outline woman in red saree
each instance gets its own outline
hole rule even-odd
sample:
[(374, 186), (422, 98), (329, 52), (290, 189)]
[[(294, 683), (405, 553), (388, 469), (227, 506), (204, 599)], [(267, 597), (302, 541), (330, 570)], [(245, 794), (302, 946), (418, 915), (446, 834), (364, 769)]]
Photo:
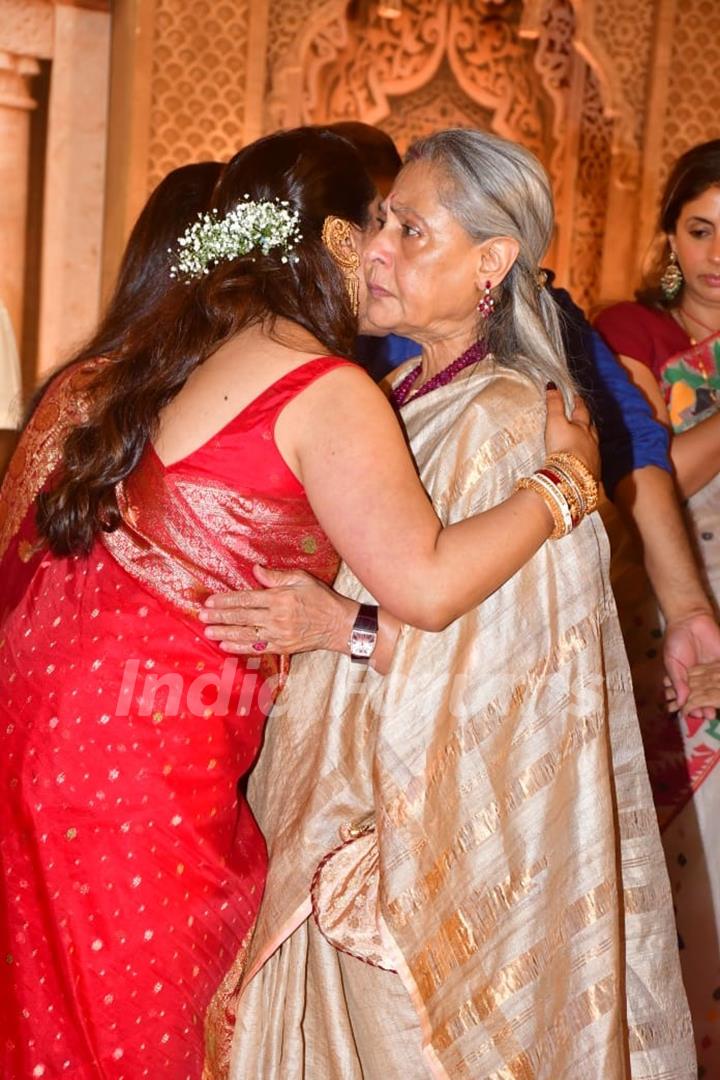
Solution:
[[(720, 601), (720, 233), (720, 139), (688, 150), (676, 163), (668, 179), (661, 204), (660, 226), (666, 240), (661, 263), (637, 301), (617, 304), (601, 312), (596, 325), (673, 434), (671, 450), (678, 486), (685, 499), (686, 518), (704, 569), (706, 584), (716, 607)], [(659, 612), (649, 590), (642, 591), (643, 574), (637, 560), (619, 556), (614, 571), (614, 584), (631, 665), (648, 764), (674, 894), (684, 976), (696, 1034), (701, 1077), (720, 1076), (720, 869), (715, 840), (720, 804), (720, 729), (713, 709), (668, 716), (665, 710), (662, 667), (657, 644), (662, 632)]]
[[(35, 498), (56, 472), (68, 432), (89, 418), (93, 378), (108, 361), (92, 357), (117, 353), (131, 320), (148, 317), (167, 290), (167, 246), (206, 203), (222, 166), (208, 163), (176, 170), (157, 187), (132, 233), (110, 307), (89, 348), (53, 378), (40, 396), (0, 493), (0, 608), (4, 624), (0, 655), (3, 732), (1, 859), (5, 882), (0, 901), (3, 964), (0, 1072), (4, 1077), (198, 1076), (202, 1007), (252, 922), (264, 880), (264, 844), (236, 784), (255, 756), (272, 693), (275, 661), (261, 656), (249, 665), (249, 677), (198, 636), (177, 572), (189, 573), (195, 589), (211, 581), (244, 580), (252, 561), (278, 551), (279, 529), (292, 565), (314, 565), (329, 580), (338, 563), (293, 478), (282, 468), (271, 485), (273, 445), (266, 438), (276, 409), (335, 362), (322, 359), (259, 400), (198, 453), (165, 471), (151, 451), (126, 488), (147, 509), (164, 500), (163, 534), (125, 529), (122, 537), (144, 548), (127, 570), (97, 542), (90, 558), (53, 559), (41, 541), (35, 523)], [(266, 482), (261, 497), (246, 501), (234, 489), (253, 492), (257, 475)], [(162, 683), (166, 676), (183, 681), (180, 701)], [(141, 565), (164, 577), (159, 587), (144, 579)], [(203, 515), (216, 503), (213, 525), (199, 519), (197, 502)], [(248, 521), (262, 507), (263, 529)], [(252, 547), (245, 556), (247, 526), (253, 530)], [(29, 644), (25, 651), (12, 646), (18, 635)]]
[[(352, 298), (354, 249), (373, 191), (353, 149), (338, 135), (305, 129), (266, 138), (242, 150), (226, 167), (213, 197), (213, 211), (179, 249), (180, 280), (128, 331), (111, 359), (75, 363), (45, 393), (24, 436), (5, 487), (2, 544), (5, 598), (0, 653), (0, 854), (4, 876), (0, 898), (3, 1022), (0, 1071), (8, 1080), (41, 1077), (183, 1080), (201, 1075), (203, 1014), (211, 993), (253, 926), (264, 882), (266, 848), (237, 785), (256, 753), (279, 673), (257, 626), (256, 657), (241, 664), (205, 638), (196, 616), (209, 593), (249, 586), (255, 563), (302, 568), (329, 582), (341, 553), (396, 618), (433, 629), (474, 605), (536, 552), (557, 525), (543, 496), (524, 489), (482, 515), (442, 528), (422, 489), (392, 410), (370, 378), (348, 361), (357, 327)], [(596, 447), (583, 409), (569, 422), (556, 391), (550, 397), (550, 449), (576, 452), (597, 470)], [(464, 290), (482, 293), (480, 253), (464, 253)], [(571, 399), (564, 367), (555, 379)]]

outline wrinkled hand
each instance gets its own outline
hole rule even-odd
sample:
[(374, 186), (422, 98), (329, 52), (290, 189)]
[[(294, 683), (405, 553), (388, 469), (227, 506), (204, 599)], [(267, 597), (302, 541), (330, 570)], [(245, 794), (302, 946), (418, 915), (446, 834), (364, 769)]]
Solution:
[(698, 666), (711, 667), (720, 661), (720, 628), (712, 615), (707, 612), (700, 612), (668, 624), (665, 635), (663, 650), (667, 677), (665, 681), (668, 707), (671, 711), (681, 710), (683, 714), (710, 719), (714, 716), (715, 708), (710, 700), (702, 700), (709, 695), (704, 692), (694, 693), (693, 682), (703, 681)]
[[(277, 654), (289, 654), (325, 649), (344, 651), (359, 607), (357, 603), (336, 593), (320, 581), (303, 571), (274, 571), (256, 564), (253, 574), (263, 588), (215, 595), (208, 598), (198, 617), (206, 624), (205, 636), (218, 642), (224, 652), (256, 656), (259, 650)], [(255, 649), (258, 642), (267, 642), (263, 650)]]
[[(691, 669), (688, 673), (689, 694), (685, 703), (684, 714), (702, 716), (707, 719), (713, 717), (720, 706), (720, 660), (706, 664), (701, 664)], [(668, 678), (666, 682), (666, 698), (670, 711), (677, 711), (678, 707), (676, 691)]]
[(547, 415), (545, 433), (546, 449), (548, 453), (566, 452), (574, 454), (584, 462), (596, 480), (600, 479), (601, 470), (598, 434), (591, 420), (590, 414), (582, 398), (576, 396), (570, 420), (566, 416), (562, 394), (556, 389), (547, 389)]

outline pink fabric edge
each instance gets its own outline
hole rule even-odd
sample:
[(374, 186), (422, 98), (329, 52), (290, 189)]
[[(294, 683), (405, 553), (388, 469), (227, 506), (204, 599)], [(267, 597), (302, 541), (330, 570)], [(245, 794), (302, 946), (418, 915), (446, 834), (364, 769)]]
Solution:
[(241, 1002), (247, 988), (252, 980), (273, 954), (311, 914), (312, 908), (309, 896), (272, 937), (268, 941), (266, 945), (260, 952), (244, 977), (241, 991), (238, 1000), (238, 1004)]
[(422, 1052), (432, 1076), (439, 1080), (450, 1080), (450, 1076), (440, 1061), (432, 1045), (431, 1040), (432, 1027), (423, 1001), (403, 954), (389, 928), (383, 918), (383, 943), (390, 953), (396, 970), (411, 1000), (419, 1021), (423, 1039)]
[[(438, 1080), (450, 1080), (449, 1075), (440, 1061), (431, 1043), (431, 1026), (427, 1012), (409, 968), (399, 947), (383, 919), (384, 942), (391, 954), (396, 969), (410, 998), (419, 1020), (423, 1041), (422, 1052), (432, 1076)], [(251, 966), (246, 974), (238, 1001), (239, 1006), (247, 988), (264, 965), (277, 950), (299, 927), (308, 918), (312, 917), (312, 903), (309, 896), (268, 941)]]

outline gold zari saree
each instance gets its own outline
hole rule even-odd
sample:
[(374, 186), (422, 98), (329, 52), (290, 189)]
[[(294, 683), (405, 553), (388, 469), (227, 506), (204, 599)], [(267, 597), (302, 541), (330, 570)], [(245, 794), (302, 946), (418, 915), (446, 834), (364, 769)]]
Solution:
[[(242, 982), (229, 979), (209, 1016), (207, 1075), (270, 1080), (445, 1077), (502, 1080), (688, 1080), (696, 1075), (691, 1027), (680, 976), (670, 895), (633, 701), (631, 682), (608, 578), (608, 544), (597, 513), (566, 538), (545, 545), (523, 570), (476, 609), (437, 635), (404, 628), (388, 677), (357, 671), (346, 657), (328, 654), (297, 657), (270, 724), (267, 741), (251, 784), (250, 799), (268, 844), (271, 870)], [(525, 378), (488, 366), (481, 372), (410, 403), (402, 413), (423, 483), (444, 523), (496, 505), (543, 460), (544, 403)], [(354, 996), (344, 971), (363, 962), (377, 974), (363, 1004), (385, 1032), (397, 1022), (398, 1042), (418, 1046), (404, 1071), (391, 1064), (368, 1073), (373, 1025), (345, 1021)], [(319, 978), (313, 956), (319, 943), (342, 961), (340, 977)], [(367, 596), (348, 569), (342, 568), (336, 588), (360, 599)], [(401, 1010), (398, 990), (415, 1009)]]

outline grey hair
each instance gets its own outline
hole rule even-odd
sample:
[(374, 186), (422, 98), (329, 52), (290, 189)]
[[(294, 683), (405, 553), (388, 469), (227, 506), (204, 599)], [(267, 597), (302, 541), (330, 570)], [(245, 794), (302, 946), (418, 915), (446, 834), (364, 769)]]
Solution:
[(410, 147), (404, 162), (428, 161), (448, 179), (439, 192), (441, 202), (470, 236), (480, 242), (495, 237), (512, 237), (519, 242), (519, 254), (509, 273), (494, 293), (496, 305), (486, 329), (487, 346), (501, 365), (520, 371), (544, 389), (549, 381), (556, 383), (569, 407), (577, 390), (568, 369), (560, 328), (559, 311), (547, 288), (538, 286), (539, 264), (551, 240), (554, 224), (554, 207), (548, 176), (537, 158), (521, 146), (494, 135), (471, 129), (448, 129), (418, 140)]

